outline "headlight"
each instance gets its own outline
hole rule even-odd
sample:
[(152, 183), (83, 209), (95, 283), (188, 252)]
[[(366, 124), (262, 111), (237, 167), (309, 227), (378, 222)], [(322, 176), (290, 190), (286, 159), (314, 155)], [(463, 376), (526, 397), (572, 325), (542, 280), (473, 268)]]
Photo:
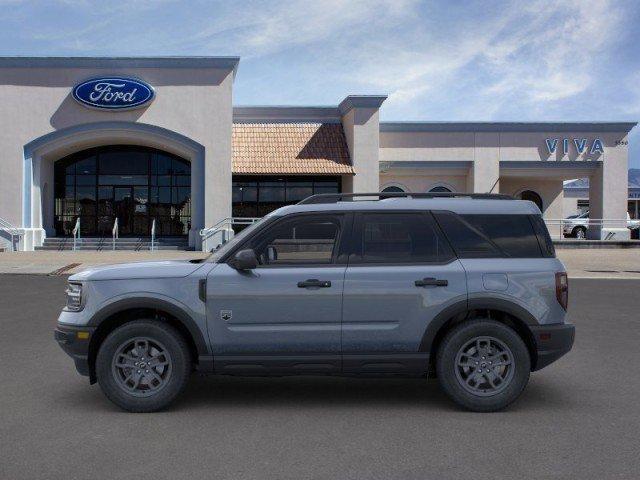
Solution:
[(66, 292), (67, 296), (66, 305), (67, 310), (72, 311), (79, 311), (83, 309), (82, 300), (82, 285), (74, 283), (69, 283)]

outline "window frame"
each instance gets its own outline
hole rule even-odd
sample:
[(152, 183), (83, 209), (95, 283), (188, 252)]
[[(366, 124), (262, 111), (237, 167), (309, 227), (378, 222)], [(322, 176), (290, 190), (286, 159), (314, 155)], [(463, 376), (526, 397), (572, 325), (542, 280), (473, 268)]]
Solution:
[(234, 257), (237, 252), (251, 247), (249, 245), (261, 242), (273, 229), (278, 228), (283, 224), (298, 219), (309, 219), (315, 217), (327, 217), (338, 221), (339, 229), (332, 255), (330, 263), (314, 263), (258, 265), (255, 269), (292, 268), (318, 268), (342, 266), (346, 266), (348, 255), (346, 249), (349, 244), (349, 238), (351, 231), (353, 216), (351, 212), (335, 211), (318, 211), (316, 212), (302, 212), (286, 215), (278, 218), (271, 221), (253, 235), (248, 238), (225, 256), (219, 263), (231, 264)]
[[(403, 210), (376, 209), (374, 210), (366, 210), (354, 212), (353, 222), (349, 245), (348, 262), (348, 267), (370, 267), (391, 266), (402, 267), (418, 265), (447, 265), (458, 260), (457, 253), (433, 216), (431, 210), (401, 209)], [(359, 244), (363, 234), (364, 216), (377, 214), (394, 215), (405, 214), (420, 215), (432, 228), (441, 241), (448, 246), (451, 255), (447, 260), (437, 261), (381, 262), (361, 262), (362, 255)]]

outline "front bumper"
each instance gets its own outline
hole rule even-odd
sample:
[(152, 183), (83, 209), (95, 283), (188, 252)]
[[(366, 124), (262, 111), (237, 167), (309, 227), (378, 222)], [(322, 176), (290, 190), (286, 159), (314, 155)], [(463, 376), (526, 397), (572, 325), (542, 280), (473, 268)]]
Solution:
[(54, 332), (54, 337), (60, 346), (74, 361), (76, 369), (82, 376), (90, 376), (90, 371), (88, 357), (90, 341), (95, 331), (94, 327), (64, 325), (58, 324)]
[(570, 351), (573, 345), (575, 336), (575, 325), (568, 323), (562, 324), (536, 326), (531, 328), (537, 347), (537, 360), (533, 371), (542, 369), (558, 359)]

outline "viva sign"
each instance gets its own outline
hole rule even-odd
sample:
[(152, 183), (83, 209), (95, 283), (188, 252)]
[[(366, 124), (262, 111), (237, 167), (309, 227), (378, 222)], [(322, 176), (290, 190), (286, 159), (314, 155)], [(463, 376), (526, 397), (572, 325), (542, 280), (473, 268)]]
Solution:
[(98, 109), (119, 110), (123, 110), (141, 107), (152, 101), (155, 95), (153, 88), (148, 84), (139, 79), (120, 77), (103, 77), (87, 80), (75, 86), (72, 93), (74, 99), (84, 106)]
[(546, 138), (546, 145), (550, 155), (555, 154), (558, 148), (561, 139), (562, 151), (565, 155), (569, 153), (570, 140), (575, 147), (576, 152), (579, 154), (584, 154), (588, 150), (591, 155), (599, 153), (600, 154), (604, 154), (604, 149), (602, 139), (596, 138), (589, 144), (587, 138), (575, 138), (571, 139), (567, 138), (560, 139), (556, 138)]

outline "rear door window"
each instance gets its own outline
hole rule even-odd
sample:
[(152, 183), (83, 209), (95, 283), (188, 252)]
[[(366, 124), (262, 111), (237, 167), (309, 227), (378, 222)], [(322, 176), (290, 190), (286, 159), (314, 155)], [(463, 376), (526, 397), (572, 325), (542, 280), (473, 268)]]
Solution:
[(450, 246), (442, 236), (430, 215), (422, 212), (391, 212), (387, 213), (365, 213), (356, 215), (356, 223), (354, 231), (354, 252), (349, 263), (388, 264), (419, 263), (445, 263), (455, 258)]

